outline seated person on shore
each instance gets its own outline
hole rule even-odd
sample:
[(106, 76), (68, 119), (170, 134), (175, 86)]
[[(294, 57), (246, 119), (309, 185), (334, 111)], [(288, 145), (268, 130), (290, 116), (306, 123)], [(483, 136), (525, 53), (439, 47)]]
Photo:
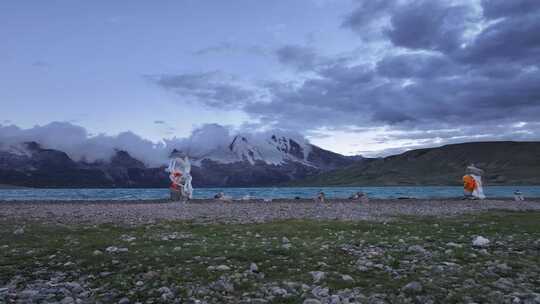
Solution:
[(224, 193), (222, 192), (218, 192), (218, 193), (214, 195), (214, 199), (219, 199), (223, 197), (224, 195)]
[(325, 203), (325, 193), (321, 191), (322, 192), (319, 192), (315, 200), (317, 201), (315, 202), (321, 203)]
[(220, 192), (215, 195), (214, 194), (214, 199), (220, 200), (223, 201), (232, 201), (232, 197), (231, 196), (227, 196), (223, 193), (225, 192)]
[(362, 192), (357, 192), (349, 197), (349, 199), (353, 200), (357, 200), (361, 202), (361, 203), (365, 203), (369, 202), (369, 199), (366, 193)]
[(514, 200), (517, 201), (523, 201), (525, 200), (523, 195), (521, 191), (520, 190), (516, 190), (514, 193)]

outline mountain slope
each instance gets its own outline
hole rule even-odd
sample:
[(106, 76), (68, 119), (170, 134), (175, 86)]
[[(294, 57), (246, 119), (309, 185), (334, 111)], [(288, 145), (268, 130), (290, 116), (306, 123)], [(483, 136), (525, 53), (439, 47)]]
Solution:
[(486, 171), (485, 180), (487, 184), (530, 185), (540, 185), (540, 142), (483, 142), (456, 144), (439, 147), (414, 150), (397, 155), (376, 159), (365, 159), (345, 168), (329, 172), (291, 183), (290, 185), (301, 186), (347, 186), (351, 185), (360, 186), (407, 185), (460, 185), (464, 170), (468, 164), (473, 163)]

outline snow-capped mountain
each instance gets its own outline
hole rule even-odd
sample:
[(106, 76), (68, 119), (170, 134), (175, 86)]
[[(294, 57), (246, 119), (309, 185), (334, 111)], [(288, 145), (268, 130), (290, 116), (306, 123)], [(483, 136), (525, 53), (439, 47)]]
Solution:
[[(207, 149), (203, 149), (199, 146), (184, 146), (182, 150), (175, 150), (172, 154), (188, 155), (192, 160), (193, 186), (199, 187), (270, 186), (296, 180), (352, 164), (354, 159), (312, 145), (304, 140), (283, 135), (270, 134), (266, 137), (243, 135), (234, 136), (216, 145), (206, 145)], [(88, 161), (84, 159), (72, 159), (69, 154), (59, 150), (43, 148), (38, 142), (26, 142), (19, 145), (4, 145), (0, 151), (0, 184), (37, 187), (167, 187), (169, 182), (164, 167), (150, 167), (131, 155), (131, 151), (115, 150), (109, 159)]]
[(254, 137), (242, 134), (232, 137), (229, 143), (216, 146), (206, 151), (198, 151), (198, 153), (189, 153), (195, 149), (186, 148), (186, 152), (176, 150), (176, 151), (187, 155), (193, 160), (195, 164), (199, 164), (204, 160), (209, 160), (221, 163), (225, 163), (246, 162), (254, 166), (258, 162), (275, 165), (281, 165), (287, 162), (298, 162), (310, 166), (314, 165), (308, 161), (308, 157), (312, 150), (311, 145), (306, 141), (273, 134), (266, 138)]

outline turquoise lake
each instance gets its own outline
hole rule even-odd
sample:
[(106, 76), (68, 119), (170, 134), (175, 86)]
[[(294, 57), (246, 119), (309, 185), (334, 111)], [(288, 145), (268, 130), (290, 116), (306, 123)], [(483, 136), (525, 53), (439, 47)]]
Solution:
[[(236, 199), (240, 199), (247, 196), (260, 199), (277, 198), (313, 198), (319, 191), (323, 191), (328, 198), (347, 198), (353, 193), (360, 191), (367, 193), (370, 198), (397, 198), (401, 197), (422, 198), (439, 198), (460, 197), (463, 193), (462, 187), (444, 186), (430, 186), (426, 187), (412, 186), (405, 187), (286, 187), (275, 188), (269, 187), (247, 188), (199, 188), (194, 190), (194, 198), (202, 199), (211, 198), (220, 191)], [(118, 189), (0, 189), (0, 200), (133, 200), (166, 199), (169, 195), (168, 189)], [(540, 197), (540, 186), (488, 186), (484, 190), (487, 197), (512, 197), (515, 190), (520, 190), (526, 197)]]

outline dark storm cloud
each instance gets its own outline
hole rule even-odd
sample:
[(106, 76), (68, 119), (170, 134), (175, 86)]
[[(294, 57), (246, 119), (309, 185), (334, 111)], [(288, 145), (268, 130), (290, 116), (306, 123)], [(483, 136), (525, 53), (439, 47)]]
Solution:
[(476, 37), (470, 46), (455, 55), (464, 61), (472, 63), (490, 63), (499, 61), (512, 62), (520, 62), (526, 64), (536, 64), (540, 54), (540, 13), (532, 14), (514, 15), (489, 26)]
[(316, 53), (312, 48), (294, 45), (287, 45), (280, 48), (276, 51), (277, 58), (279, 62), (283, 64), (292, 66), (300, 70), (311, 70), (319, 64), (320, 59)]
[(393, 78), (427, 78), (436, 76), (455, 75), (460, 72), (460, 67), (456, 65), (448, 58), (439, 54), (424, 54), (413, 53), (409, 54), (403, 54), (387, 56), (377, 63), (377, 72), (382, 76)]
[(389, 10), (395, 6), (395, 1), (381, 0), (373, 0), (371, 1), (363, 1), (359, 3), (357, 8), (344, 19), (343, 26), (354, 27), (362, 27), (372, 22), (376, 18), (388, 13)]
[(211, 107), (228, 108), (236, 108), (250, 101), (256, 97), (254, 91), (243, 87), (241, 84), (235, 82), (234, 78), (219, 72), (208, 72), (206, 73), (194, 73), (178, 74), (156, 75), (145, 76), (146, 79), (167, 90), (174, 92), (186, 101), (203, 104)]
[(361, 37), (375, 24), (380, 26), (379, 40), (367, 42), (391, 47), (382, 54), (368, 54), (376, 62), (363, 62), (364, 54), (359, 52), (354, 59), (323, 55), (315, 49), (299, 45), (286, 45), (274, 52), (278, 62), (302, 72), (303, 76), (294, 81), (272, 81), (259, 88), (270, 96), (261, 102), (255, 92), (239, 87), (232, 82), (218, 82), (219, 87), (225, 86), (224, 92), (217, 90), (215, 81), (199, 75), (163, 77), (156, 80), (159, 85), (182, 93), (191, 92), (203, 103), (216, 106), (230, 104), (242, 110), (263, 124), (303, 130), (385, 126), (391, 131), (385, 141), (407, 138), (415, 141), (417, 145), (430, 145), (471, 140), (516, 139), (529, 140), (540, 139), (540, 128), (537, 123), (540, 111), (540, 3), (536, 1), (481, 1), (482, 9), (473, 8), (472, 2), (462, 1), (463, 5), (456, 1), (363, 1), (346, 18), (342, 26), (352, 29)]
[(522, 16), (524, 15), (537, 13), (540, 9), (540, 6), (537, 0), (514, 0), (510, 1), (506, 0), (482, 0), (483, 14), (486, 18), (493, 19), (507, 17)]
[[(489, 21), (471, 7), (440, 1), (408, 1), (399, 5), (389, 1), (365, 1), (345, 19), (344, 25), (352, 28), (361, 35), (360, 28), (374, 22), (374, 17), (389, 18), (391, 27), (385, 31), (388, 40), (404, 50), (381, 57), (374, 68), (335, 61), (296, 47), (295, 60), (279, 60), (290, 65), (292, 61), (317, 73), (317, 78), (307, 80), (298, 86), (274, 86), (272, 101), (263, 105), (251, 104), (244, 110), (264, 120), (314, 128), (353, 125), (389, 125), (395, 129), (411, 130), (434, 125), (435, 129), (448, 125), (501, 126), (506, 127), (517, 121), (534, 122), (540, 114), (540, 78), (538, 44), (540, 40), (540, 19), (535, 13), (540, 5), (527, 1), (486, 1), (482, 3), (487, 18), (504, 18), (490, 24), (474, 37), (467, 37), (467, 32), (478, 27), (480, 22)], [(537, 128), (529, 131), (520, 130), (529, 137), (540, 138)], [(491, 134), (492, 138), (508, 138)], [(322, 68), (319, 62), (326, 62)]]
[(394, 45), (411, 49), (415, 49), (434, 50), (446, 52), (457, 49), (462, 42), (464, 33), (467, 28), (474, 18), (470, 7), (459, 5), (449, 5), (442, 1), (436, 1), (426, 0), (424, 1), (414, 1), (402, 6), (394, 12), (391, 18), (391, 29), (387, 31), (387, 35)]
[(359, 33), (362, 38), (372, 38), (385, 30), (387, 25), (385, 19), (390, 16), (397, 4), (397, 2), (393, 0), (373, 0), (369, 1), (359, 1), (358, 7), (345, 17), (341, 27), (350, 28)]

